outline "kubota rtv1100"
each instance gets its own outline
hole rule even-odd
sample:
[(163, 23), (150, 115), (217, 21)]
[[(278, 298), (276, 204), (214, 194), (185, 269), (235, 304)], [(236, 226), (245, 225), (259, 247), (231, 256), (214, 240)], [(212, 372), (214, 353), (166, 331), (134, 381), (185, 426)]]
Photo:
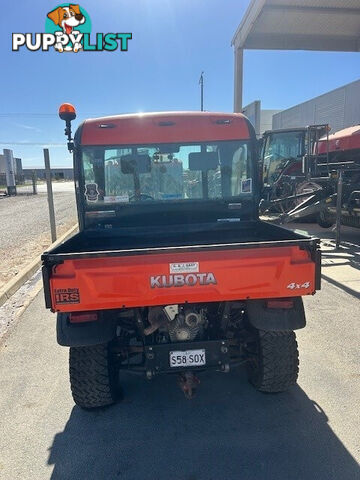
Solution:
[(72, 238), (42, 256), (46, 306), (57, 313), (57, 340), (62, 345), (70, 347), (70, 380), (74, 401), (82, 407), (89, 408), (111, 404), (120, 397), (121, 371), (141, 373), (148, 379), (161, 374), (178, 374), (183, 392), (190, 398), (198, 383), (198, 373), (211, 369), (222, 373), (245, 364), (250, 382), (260, 391), (277, 392), (285, 390), (296, 382), (298, 373), (298, 351), (294, 330), (305, 327), (305, 316), (301, 296), (314, 294), (320, 287), (320, 255), (318, 241), (261, 221), (258, 217), (260, 188), (255, 134), (249, 121), (241, 114), (182, 112), (116, 116), (86, 120), (79, 126), (72, 142), (70, 121), (76, 117), (73, 107), (69, 104), (61, 106), (60, 115), (66, 122), (69, 147), (73, 151), (77, 207), (80, 231)]

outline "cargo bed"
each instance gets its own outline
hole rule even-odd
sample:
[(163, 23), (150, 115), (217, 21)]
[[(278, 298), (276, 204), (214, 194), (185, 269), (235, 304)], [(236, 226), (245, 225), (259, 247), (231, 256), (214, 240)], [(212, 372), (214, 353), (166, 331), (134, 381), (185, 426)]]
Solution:
[(115, 231), (106, 229), (81, 232), (51, 251), (42, 254), (46, 304), (51, 310), (63, 312), (112, 309), (171, 304), (240, 300), (254, 298), (274, 298), (313, 294), (320, 286), (320, 258), (317, 240), (270, 224), (259, 222), (246, 225), (235, 222), (220, 222), (216, 224), (209, 224), (173, 227), (168, 231), (156, 227), (145, 230), (130, 228)]
[(223, 222), (204, 224), (175, 225), (167, 228), (157, 226), (145, 228), (131, 227), (116, 229), (87, 230), (79, 233), (53, 250), (44, 253), (43, 259), (81, 258), (95, 256), (102, 254), (110, 254), (119, 255), (149, 253), (151, 251), (179, 249), (230, 248), (255, 248), (267, 246), (303, 244), (308, 245), (317, 241), (314, 239), (268, 223), (260, 222), (247, 222), (245, 225), (239, 222)]

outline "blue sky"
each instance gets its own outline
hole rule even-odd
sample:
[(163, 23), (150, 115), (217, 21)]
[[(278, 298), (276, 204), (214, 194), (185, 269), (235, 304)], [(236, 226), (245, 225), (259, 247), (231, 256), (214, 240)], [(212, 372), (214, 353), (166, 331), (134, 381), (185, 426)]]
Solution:
[[(57, 118), (57, 110), (60, 103), (67, 101), (76, 105), (78, 117), (74, 125), (88, 116), (128, 112), (170, 110), (199, 110), (199, 81), (200, 71), (205, 70), (205, 110), (233, 111), (233, 51), (230, 45), (231, 39), (248, 5), (248, 0), (90, 0), (80, 3), (91, 16), (93, 32), (133, 32), (133, 39), (129, 43), (129, 52), (75, 53), (11, 51), (11, 32), (43, 32), (46, 14), (59, 4), (45, 0), (19, 0), (15, 3), (9, 3), (0, 16), (1, 73), (0, 138), (0, 148), (13, 148), (15, 156), (22, 157), (24, 166), (43, 165), (42, 146), (49, 145), (52, 165), (71, 165), (71, 160), (65, 148), (56, 144), (65, 144), (62, 122)], [(286, 108), (360, 78), (360, 53), (246, 51), (244, 59), (244, 104), (260, 98), (263, 108)], [(14, 142), (41, 143), (35, 146), (14, 145)]]

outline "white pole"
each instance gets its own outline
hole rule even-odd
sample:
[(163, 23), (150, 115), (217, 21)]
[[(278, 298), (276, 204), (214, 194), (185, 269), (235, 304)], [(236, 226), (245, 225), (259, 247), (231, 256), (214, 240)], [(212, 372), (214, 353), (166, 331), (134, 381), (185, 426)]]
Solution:
[(238, 113), (242, 113), (242, 107), (243, 85), (243, 49), (235, 47), (234, 48), (234, 112)]
[(16, 195), (16, 191), (15, 170), (15, 166), (14, 161), (13, 154), (12, 150), (8, 149), (3, 149), (3, 152), (5, 160), (5, 169), (7, 188), (8, 195)]

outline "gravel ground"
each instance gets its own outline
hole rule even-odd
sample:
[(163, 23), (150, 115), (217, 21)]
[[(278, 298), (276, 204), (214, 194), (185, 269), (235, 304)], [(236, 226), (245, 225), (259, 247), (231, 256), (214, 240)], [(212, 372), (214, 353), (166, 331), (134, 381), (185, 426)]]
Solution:
[[(0, 199), (0, 216), (1, 220), (0, 239), (0, 288), (17, 274), (22, 268), (45, 250), (51, 243), (47, 197), (46, 193), (40, 193), (36, 196), (28, 196), (6, 197)], [(54, 192), (55, 213), (58, 237), (62, 234), (77, 222), (76, 214), (75, 197), (73, 191), (67, 192)]]

